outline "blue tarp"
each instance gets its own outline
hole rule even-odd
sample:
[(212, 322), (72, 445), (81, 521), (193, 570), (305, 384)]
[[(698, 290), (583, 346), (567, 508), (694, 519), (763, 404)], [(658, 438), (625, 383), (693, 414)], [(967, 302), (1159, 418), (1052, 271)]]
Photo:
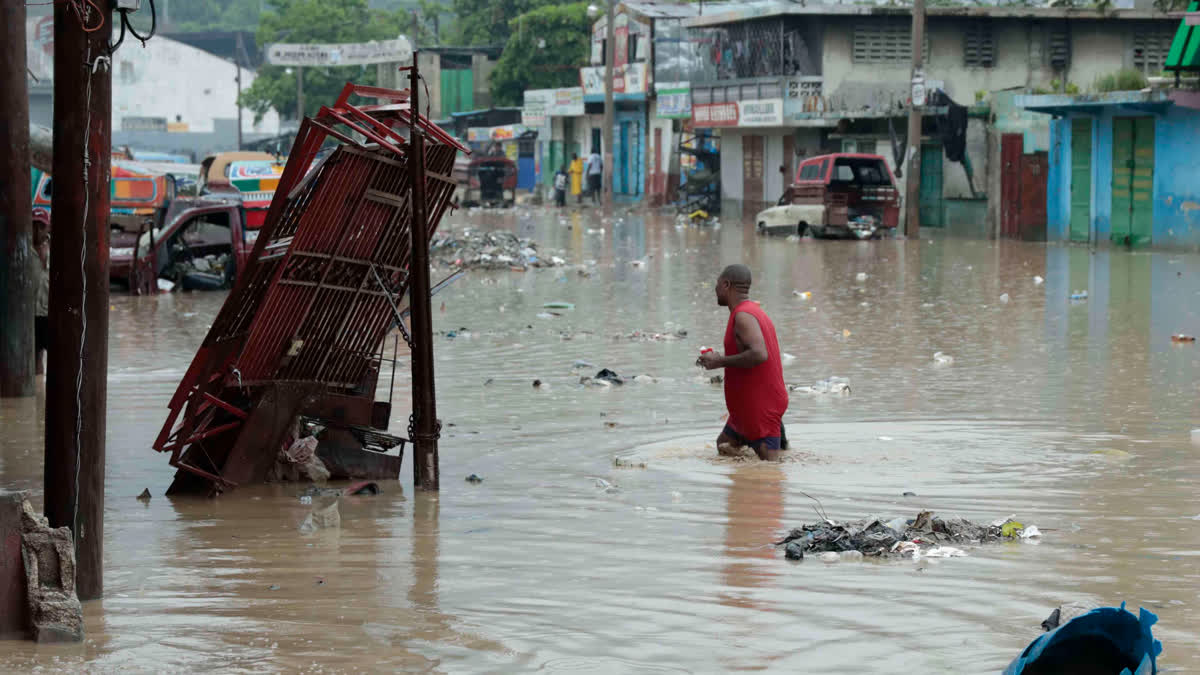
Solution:
[(1003, 671), (1003, 675), (1021, 675), (1025, 673), (1059, 672), (1056, 665), (1095, 660), (1104, 654), (1117, 655), (1137, 670), (1124, 669), (1120, 675), (1153, 675), (1157, 672), (1156, 659), (1163, 649), (1161, 643), (1152, 636), (1152, 627), (1157, 621), (1156, 615), (1142, 608), (1137, 617), (1125, 610), (1125, 602), (1119, 607), (1098, 608), (1076, 618), (1035, 640)]

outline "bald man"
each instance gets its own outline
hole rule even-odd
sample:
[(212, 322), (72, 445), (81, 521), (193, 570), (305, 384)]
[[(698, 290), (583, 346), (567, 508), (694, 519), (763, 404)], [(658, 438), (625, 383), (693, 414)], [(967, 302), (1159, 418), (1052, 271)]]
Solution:
[(725, 454), (729, 448), (751, 447), (761, 460), (778, 461), (781, 450), (787, 448), (783, 436), (782, 417), (788, 406), (787, 390), (783, 380), (781, 355), (774, 325), (758, 303), (749, 299), (752, 276), (748, 266), (738, 264), (726, 267), (718, 278), (715, 290), (718, 305), (729, 308), (730, 314), (725, 334), (723, 355), (712, 352), (701, 354), (698, 363), (707, 369), (725, 368), (724, 389), (729, 418), (725, 427), (717, 439), (718, 452)]

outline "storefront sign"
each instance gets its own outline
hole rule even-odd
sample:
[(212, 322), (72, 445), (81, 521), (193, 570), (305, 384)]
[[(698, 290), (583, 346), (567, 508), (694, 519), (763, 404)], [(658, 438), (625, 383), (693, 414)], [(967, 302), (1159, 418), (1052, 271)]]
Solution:
[[(646, 94), (647, 74), (647, 64), (643, 62), (636, 62), (614, 67), (613, 78), (613, 94), (631, 96), (642, 95)], [(605, 67), (586, 67), (581, 69), (582, 92), (586, 96), (604, 96), (605, 90)]]
[(691, 117), (692, 111), (690, 83), (684, 82), (673, 82), (671, 83), (656, 83), (657, 109), (657, 117), (662, 118), (686, 119)]
[(788, 120), (794, 121), (810, 117), (818, 117), (824, 113), (827, 107), (827, 103), (823, 96), (823, 78), (819, 76), (806, 76), (786, 80), (784, 84), (785, 89), (784, 114)]
[(524, 91), (523, 122), (526, 126), (541, 126), (544, 122), (535, 120), (534, 122), (526, 121), (525, 116), (530, 115), (535, 119), (540, 111), (541, 117), (565, 117), (582, 116), (584, 112), (583, 89), (579, 87), (570, 88), (531, 90)]
[(375, 41), (363, 43), (328, 44), (296, 44), (276, 43), (267, 46), (267, 62), (273, 65), (292, 66), (340, 66), (363, 65), (394, 62), (408, 62), (412, 60), (413, 50), (408, 38), (401, 37), (393, 40)]
[(692, 105), (693, 119), (693, 125), (699, 127), (738, 127), (739, 115), (738, 103), (733, 102)]
[(525, 132), (527, 128), (522, 124), (511, 124), (502, 126), (490, 127), (477, 127), (467, 128), (468, 142), (501, 141), (513, 140)]
[(752, 127), (764, 127), (783, 126), (783, 99), (767, 99), (760, 100), (741, 101), (737, 104), (739, 109), (739, 126)]
[(121, 118), (121, 131), (147, 131), (164, 132), (168, 130), (168, 125), (166, 117), (148, 117), (126, 116)]

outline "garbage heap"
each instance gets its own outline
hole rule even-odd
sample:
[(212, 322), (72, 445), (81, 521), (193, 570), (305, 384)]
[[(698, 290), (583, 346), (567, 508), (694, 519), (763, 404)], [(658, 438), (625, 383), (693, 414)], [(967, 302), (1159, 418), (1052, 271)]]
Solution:
[(783, 546), (788, 559), (799, 560), (813, 555), (837, 558), (877, 557), (882, 558), (963, 557), (966, 553), (952, 545), (969, 545), (1040, 538), (1041, 534), (1036, 526), (1027, 527), (1010, 516), (985, 525), (980, 525), (959, 517), (946, 518), (936, 517), (932, 511), (923, 511), (913, 520), (898, 518), (888, 521), (874, 516), (855, 521), (841, 523), (829, 520), (794, 529), (776, 546)]
[(472, 230), (440, 234), (431, 243), (431, 256), (438, 264), (448, 267), (493, 270), (518, 268), (522, 270), (530, 268), (557, 267), (565, 265), (565, 260), (558, 256), (544, 256), (539, 254), (536, 243), (531, 239), (519, 237), (512, 232), (500, 230), (487, 232)]

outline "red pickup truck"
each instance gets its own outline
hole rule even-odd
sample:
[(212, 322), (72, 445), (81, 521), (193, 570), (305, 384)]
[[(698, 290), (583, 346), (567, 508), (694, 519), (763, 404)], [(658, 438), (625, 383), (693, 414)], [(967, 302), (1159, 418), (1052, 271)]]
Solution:
[(760, 232), (768, 233), (778, 231), (803, 235), (806, 230), (816, 238), (833, 237), (874, 238), (899, 224), (900, 197), (893, 175), (882, 156), (867, 154), (837, 153), (809, 158), (799, 166), (792, 186), (788, 188), (778, 205), (765, 210), (756, 216), (756, 225)]
[(112, 268), (127, 270), (127, 278), (114, 277), (114, 281), (123, 282), (136, 294), (151, 294), (176, 290), (211, 290), (231, 287), (238, 270), (245, 266), (253, 250), (258, 231), (245, 226), (247, 213), (239, 197), (201, 197), (174, 199), (161, 222), (144, 230), (138, 235), (135, 247), (113, 250)]

